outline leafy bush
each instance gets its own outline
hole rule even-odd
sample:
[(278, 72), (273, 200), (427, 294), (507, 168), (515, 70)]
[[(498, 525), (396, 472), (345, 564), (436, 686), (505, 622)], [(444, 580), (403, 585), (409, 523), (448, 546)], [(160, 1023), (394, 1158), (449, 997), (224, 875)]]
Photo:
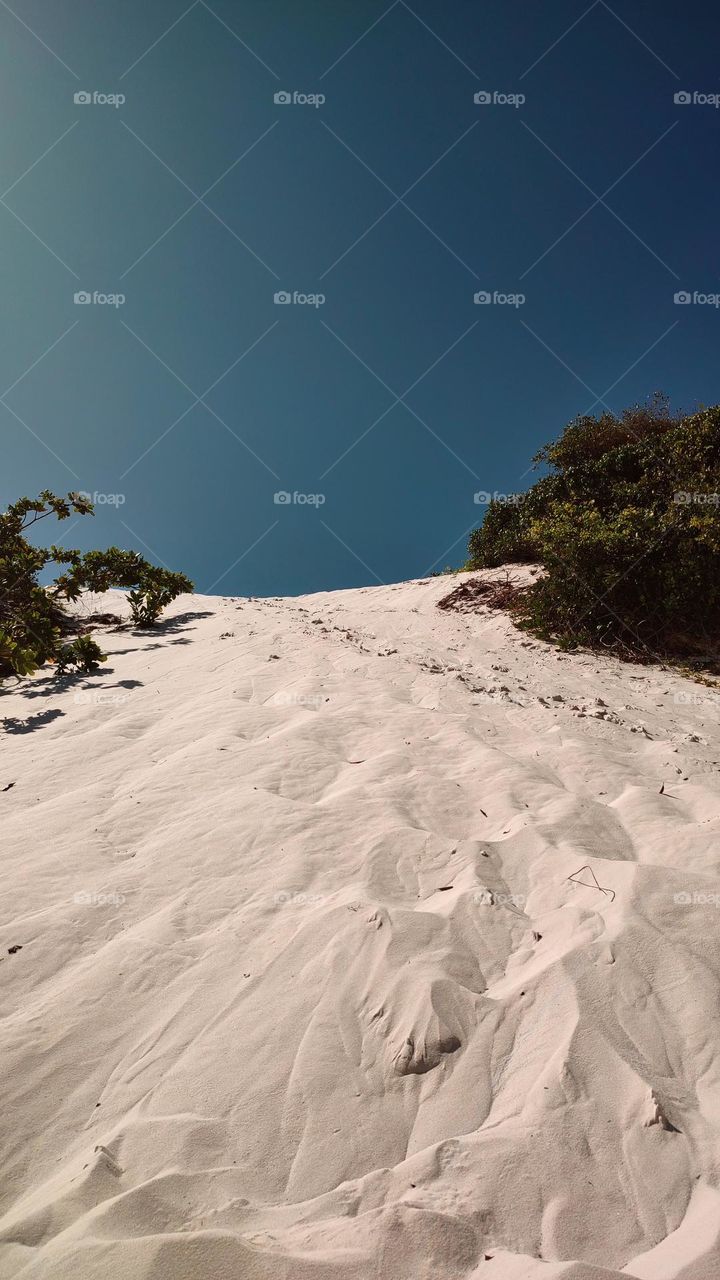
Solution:
[(71, 670), (86, 672), (92, 671), (100, 662), (106, 661), (106, 655), (102, 653), (96, 642), (88, 635), (80, 635), (72, 643), (60, 645), (55, 658), (57, 675), (64, 676)]
[(555, 487), (554, 477), (543, 477), (528, 493), (512, 495), (505, 499), (491, 499), (482, 526), (471, 533), (468, 546), (469, 560), (467, 568), (494, 567), (511, 562), (531, 562), (540, 560), (541, 549), (532, 532), (533, 522), (542, 514), (550, 500)]
[[(129, 595), (133, 622), (141, 626), (153, 626), (163, 608), (182, 592), (194, 589), (187, 576), (154, 566), (137, 553), (113, 548), (85, 553), (53, 546), (38, 549), (27, 540), (27, 532), (40, 520), (52, 515), (61, 521), (73, 515), (92, 515), (93, 503), (73, 492), (64, 499), (45, 489), (35, 501), (24, 497), (0, 515), (0, 679), (10, 674), (29, 675), (45, 662), (53, 662), (59, 675), (72, 670), (87, 672), (106, 659), (96, 642), (84, 634), (67, 643), (63, 638), (73, 627), (65, 607), (85, 590), (102, 592), (112, 587), (132, 588)], [(50, 562), (67, 567), (49, 588), (39, 584), (38, 576)]]
[(528, 589), (516, 606), (520, 622), (540, 635), (569, 647), (579, 644), (607, 647), (636, 656), (682, 657), (717, 664), (720, 657), (720, 405), (686, 416), (671, 415), (666, 400), (656, 396), (648, 406), (633, 407), (620, 415), (583, 416), (570, 423), (558, 440), (542, 449), (534, 460), (552, 468), (516, 506), (488, 510), (484, 526), (470, 536), (468, 568), (490, 567), (506, 561), (534, 560), (543, 562), (546, 573)]
[(113, 547), (103, 551), (93, 551), (86, 553), (64, 552), (64, 562), (70, 564), (71, 569), (56, 580), (55, 587), (67, 600), (76, 599), (84, 589), (100, 593), (112, 587), (132, 588), (127, 597), (130, 603), (132, 620), (137, 626), (150, 627), (156, 622), (164, 607), (184, 591), (193, 591), (193, 584), (186, 576), (151, 564), (138, 553)]

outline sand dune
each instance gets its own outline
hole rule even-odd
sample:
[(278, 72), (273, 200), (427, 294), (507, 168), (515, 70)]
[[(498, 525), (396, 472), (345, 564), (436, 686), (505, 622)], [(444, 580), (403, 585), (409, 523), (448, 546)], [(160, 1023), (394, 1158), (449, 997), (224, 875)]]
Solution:
[[(518, 632), (498, 613), (442, 613), (435, 605), (454, 583), (444, 579), (268, 601), (184, 596), (157, 632), (105, 631), (106, 671), (60, 689), (41, 678), (4, 686), (0, 737), (2, 1069), (0, 1276), (37, 1280), (221, 1280), (621, 1280), (715, 1280), (720, 1273), (720, 809), (718, 695), (672, 672), (586, 655), (564, 655)], [(125, 612), (122, 597), (111, 593), (81, 606)]]

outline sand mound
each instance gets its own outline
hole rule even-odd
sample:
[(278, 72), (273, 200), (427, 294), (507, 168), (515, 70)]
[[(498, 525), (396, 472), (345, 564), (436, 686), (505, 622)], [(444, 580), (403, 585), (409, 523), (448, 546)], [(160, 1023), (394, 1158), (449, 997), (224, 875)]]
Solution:
[[(438, 611), (454, 582), (442, 579), (284, 600), (184, 597), (156, 632), (106, 629), (107, 670), (78, 682), (24, 681), (0, 695), (2, 1086), (0, 1277), (102, 1280), (332, 1280), (715, 1280), (720, 1272), (719, 846), (720, 812), (718, 694), (664, 670), (557, 652), (518, 633), (497, 610)], [(84, 600), (84, 612), (125, 612), (119, 595)]]

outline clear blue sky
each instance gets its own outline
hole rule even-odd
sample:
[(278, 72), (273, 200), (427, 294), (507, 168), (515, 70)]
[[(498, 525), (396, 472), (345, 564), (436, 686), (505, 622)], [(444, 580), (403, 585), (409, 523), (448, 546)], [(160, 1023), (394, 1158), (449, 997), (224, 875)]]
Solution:
[[(662, 387), (681, 408), (718, 401), (719, 309), (709, 303), (675, 304), (675, 292), (717, 293), (720, 111), (708, 102), (675, 103), (675, 93), (719, 93), (720, 7), (695, 0), (595, 0), (411, 0), (196, 0), (0, 0), (2, 120), (0, 218), (3, 336), (0, 346), (1, 502), (48, 488), (123, 496), (68, 532), (69, 545), (130, 545), (194, 578), (198, 589), (229, 594), (282, 594), (398, 580), (463, 560), (467, 531), (482, 519), (474, 494), (527, 488), (531, 455), (577, 414), (605, 404), (617, 409)], [(523, 305), (473, 302), (479, 291), (526, 296)], [(321, 305), (273, 302), (279, 291), (325, 297)], [(122, 305), (74, 302), (81, 291), (126, 297)], [(525, 95), (525, 103), (474, 102), (474, 94)], [(325, 96), (324, 103), (273, 101), (281, 93)], [(279, 492), (323, 496), (324, 502), (273, 501)], [(124, 103), (73, 101), (84, 94), (125, 96)]]

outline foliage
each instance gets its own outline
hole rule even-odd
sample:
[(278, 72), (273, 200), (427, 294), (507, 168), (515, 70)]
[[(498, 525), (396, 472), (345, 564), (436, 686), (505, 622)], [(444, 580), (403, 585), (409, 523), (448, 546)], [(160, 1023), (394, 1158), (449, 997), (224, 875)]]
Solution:
[(470, 535), (468, 547), (469, 561), (466, 568), (492, 567), (515, 562), (534, 562), (540, 559), (541, 549), (532, 532), (533, 522), (540, 517), (550, 501), (557, 486), (555, 477), (543, 477), (525, 494), (508, 495), (505, 499), (494, 498), (490, 501), (483, 524)]
[(186, 576), (151, 564), (138, 553), (112, 547), (104, 551), (93, 551), (82, 554), (74, 551), (64, 553), (65, 562), (70, 564), (70, 570), (56, 579), (55, 588), (68, 600), (76, 599), (83, 590), (102, 592), (112, 587), (132, 588), (127, 597), (130, 603), (132, 620), (137, 626), (148, 627), (154, 625), (163, 609), (182, 592), (193, 591), (193, 584)]
[[(63, 637), (73, 628), (65, 607), (85, 590), (101, 592), (113, 587), (131, 588), (129, 597), (133, 622), (141, 626), (153, 626), (163, 608), (182, 592), (192, 591), (193, 585), (186, 576), (152, 565), (136, 552), (110, 548), (106, 551), (81, 552), (53, 546), (47, 548), (35, 547), (26, 535), (37, 522), (52, 515), (62, 522), (73, 515), (92, 515), (93, 503), (75, 492), (62, 498), (45, 489), (35, 501), (24, 497), (0, 514), (0, 679), (9, 674), (30, 675), (45, 662), (53, 662), (60, 676), (72, 670), (86, 673), (106, 659), (96, 642), (84, 634), (67, 643)], [(37, 578), (50, 563), (67, 566), (50, 587), (41, 586)]]
[(71, 670), (87, 673), (93, 670), (99, 663), (107, 660), (107, 656), (103, 654), (98, 644), (89, 635), (81, 635), (73, 640), (71, 644), (63, 644), (58, 650), (55, 658), (57, 675), (64, 676)]
[(665, 400), (657, 395), (647, 406), (636, 406), (619, 415), (583, 416), (570, 423), (558, 440), (544, 447), (534, 460), (551, 468), (514, 507), (491, 503), (483, 527), (470, 536), (468, 568), (490, 567), (508, 561), (532, 560), (544, 563), (545, 572), (515, 606), (522, 625), (569, 648), (579, 644), (611, 648), (638, 656), (684, 657), (717, 664), (720, 659), (720, 405), (687, 416), (672, 415)]

